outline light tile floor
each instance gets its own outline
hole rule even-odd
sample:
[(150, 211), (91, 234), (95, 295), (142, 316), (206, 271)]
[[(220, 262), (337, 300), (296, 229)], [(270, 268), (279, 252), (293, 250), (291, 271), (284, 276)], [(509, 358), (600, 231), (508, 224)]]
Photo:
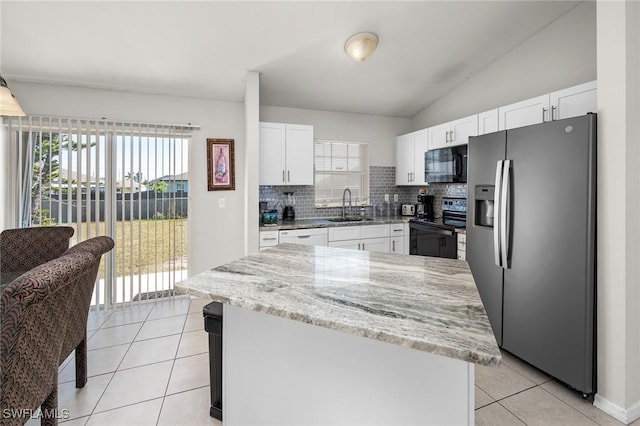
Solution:
[[(62, 423), (66, 426), (87, 425), (222, 425), (219, 421), (209, 416), (210, 395), (208, 369), (208, 335), (203, 329), (202, 307), (209, 301), (182, 296), (147, 303), (110, 312), (91, 312), (89, 320), (88, 384), (82, 389), (76, 389), (74, 379), (75, 369), (73, 354), (61, 365), (59, 376), (59, 408), (68, 410), (69, 418)], [(503, 352), (503, 362), (498, 368), (476, 366), (475, 415), (477, 425), (622, 425), (544, 373)], [(26, 423), (30, 426), (38, 425), (39, 421), (33, 419)], [(640, 426), (640, 419), (632, 425)]]

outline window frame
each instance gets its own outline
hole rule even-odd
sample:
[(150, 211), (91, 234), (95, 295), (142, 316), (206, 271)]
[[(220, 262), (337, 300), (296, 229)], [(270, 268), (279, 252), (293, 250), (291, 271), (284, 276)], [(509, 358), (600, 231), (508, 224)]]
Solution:
[[(314, 208), (325, 208), (342, 207), (342, 192), (346, 187), (352, 190), (352, 205), (356, 206), (369, 206), (371, 201), (370, 186), (370, 161), (369, 142), (321, 139), (315, 139), (314, 144)], [(318, 165), (318, 144), (331, 144), (331, 152), (330, 156), (331, 168), (338, 158), (342, 159), (343, 163), (348, 165), (351, 158), (349, 154), (350, 150), (349, 145), (358, 145), (358, 149), (357, 164), (359, 164), (360, 170), (347, 170), (343, 171), (327, 170), (319, 170)], [(355, 176), (360, 176), (360, 182), (357, 186), (348, 184), (343, 187), (341, 184), (340, 194), (334, 194), (328, 197), (326, 195), (320, 198), (318, 194), (323, 191), (335, 191), (337, 187), (325, 186), (319, 182), (319, 175), (338, 177), (342, 176), (347, 181)], [(340, 157), (334, 156), (334, 145), (347, 145), (346, 150), (346, 157)], [(355, 187), (359, 191), (353, 191)], [(354, 192), (359, 195), (353, 195)]]

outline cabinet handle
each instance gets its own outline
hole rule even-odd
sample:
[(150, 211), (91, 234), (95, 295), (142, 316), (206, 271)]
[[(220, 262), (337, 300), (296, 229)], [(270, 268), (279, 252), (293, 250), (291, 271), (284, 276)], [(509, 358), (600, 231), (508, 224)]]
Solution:
[(274, 237), (272, 238), (265, 238), (261, 239), (264, 241), (269, 241), (278, 239)]
[(283, 170), (282, 173), (282, 181), (285, 182), (286, 182), (285, 177), (285, 170)]
[(392, 240), (392, 252), (395, 252), (395, 240)]
[(403, 229), (394, 229), (393, 232), (403, 232)]
[(449, 131), (446, 131), (445, 136), (445, 142), (448, 143), (449, 141)]
[(287, 181), (290, 182), (290, 172), (288, 169), (287, 174)]
[(454, 131), (450, 131), (450, 142), (453, 142), (455, 139)]
[(362, 249), (361, 248), (361, 243), (358, 243), (358, 250)]
[(365, 243), (362, 243), (362, 249), (364, 252), (365, 248)]
[(546, 108), (542, 108), (542, 122), (545, 122), (545, 112), (547, 112), (547, 109)]
[(552, 106), (551, 109), (551, 114), (550, 121), (554, 121), (554, 115), (556, 108), (556, 106)]

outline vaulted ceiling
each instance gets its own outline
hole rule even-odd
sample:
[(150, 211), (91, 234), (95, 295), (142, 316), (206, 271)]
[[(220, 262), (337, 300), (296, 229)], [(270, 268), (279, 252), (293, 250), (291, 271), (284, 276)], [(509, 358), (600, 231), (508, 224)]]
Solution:
[[(244, 76), (247, 70), (260, 71), (261, 104), (402, 117), (410, 117), (528, 39), (577, 5), (578, 1), (374, 1), (323, 2), (297, 1), (270, 2), (173, 1), (118, 2), (114, 1), (19, 1), (3, 0), (0, 4), (1, 33), (0, 70), (7, 80), (49, 83), (222, 100), (242, 101), (244, 92)], [(344, 43), (350, 35), (363, 31), (375, 32), (379, 38), (378, 50), (364, 63), (353, 62), (344, 52)]]

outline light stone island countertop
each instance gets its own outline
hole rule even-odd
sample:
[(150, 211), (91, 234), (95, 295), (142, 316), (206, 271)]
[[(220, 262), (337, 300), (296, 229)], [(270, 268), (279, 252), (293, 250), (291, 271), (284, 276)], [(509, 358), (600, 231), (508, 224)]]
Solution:
[(465, 261), (430, 257), (375, 253), (327, 247), (281, 244), (189, 278), (176, 284), (176, 291), (207, 297), (227, 304), (412, 348), (481, 365), (497, 365), (502, 358), (471, 273)]

